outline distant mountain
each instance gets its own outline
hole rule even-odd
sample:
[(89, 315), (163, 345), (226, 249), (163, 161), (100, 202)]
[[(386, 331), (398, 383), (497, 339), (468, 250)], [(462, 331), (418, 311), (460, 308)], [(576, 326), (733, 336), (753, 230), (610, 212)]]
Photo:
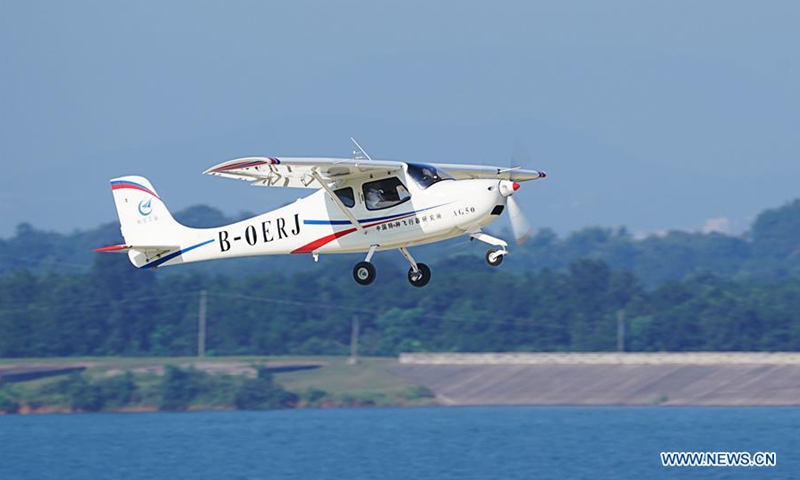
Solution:
[[(696, 233), (676, 231), (639, 240), (633, 238), (624, 227), (615, 229), (595, 227), (584, 228), (562, 239), (548, 229), (542, 229), (528, 242), (519, 246), (512, 245), (512, 253), (501, 268), (517, 272), (537, 272), (545, 268), (558, 271), (566, 269), (570, 263), (583, 258), (602, 260), (616, 270), (629, 270), (636, 274), (646, 287), (653, 287), (667, 280), (677, 280), (700, 273), (711, 273), (734, 280), (758, 279), (777, 280), (789, 277), (800, 277), (800, 198), (780, 207), (764, 211), (755, 220), (750, 231), (739, 237), (717, 233)], [(36, 273), (60, 272), (75, 273), (88, 271), (97, 255), (91, 252), (93, 248), (122, 242), (117, 223), (108, 223), (91, 230), (74, 232), (68, 235), (38, 230), (28, 224), (19, 224), (15, 236), (0, 240), (0, 274), (19, 269), (26, 269)], [(211, 274), (227, 276), (240, 276), (273, 272), (298, 272), (312, 269), (314, 264), (309, 255), (243, 258), (187, 265), (163, 270), (164, 274)], [(414, 249), (415, 256), (431, 264), (454, 261), (483, 263), (484, 244), (462, 238)], [(244, 213), (235, 217), (228, 217), (218, 210), (207, 206), (194, 206), (176, 213), (175, 217), (184, 224), (195, 227), (215, 227), (246, 218), (251, 214)], [(322, 257), (322, 262), (334, 262), (343, 268), (343, 277), (349, 277), (349, 264), (356, 262), (360, 255)], [(401, 255), (379, 254), (381, 262), (403, 266)]]

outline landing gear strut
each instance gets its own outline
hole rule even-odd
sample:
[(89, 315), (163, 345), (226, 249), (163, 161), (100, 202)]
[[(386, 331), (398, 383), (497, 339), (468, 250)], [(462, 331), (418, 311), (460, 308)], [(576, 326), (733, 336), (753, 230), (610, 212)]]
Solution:
[(366, 286), (374, 282), (376, 275), (376, 267), (370, 263), (370, 261), (376, 250), (379, 245), (372, 245), (370, 248), (364, 261), (357, 263), (353, 270), (353, 277), (358, 284)]
[(406, 248), (402, 247), (399, 250), (404, 257), (408, 260), (411, 266), (408, 273), (408, 279), (411, 284), (416, 287), (422, 287), (428, 284), (431, 278), (431, 269), (425, 264), (416, 262)]

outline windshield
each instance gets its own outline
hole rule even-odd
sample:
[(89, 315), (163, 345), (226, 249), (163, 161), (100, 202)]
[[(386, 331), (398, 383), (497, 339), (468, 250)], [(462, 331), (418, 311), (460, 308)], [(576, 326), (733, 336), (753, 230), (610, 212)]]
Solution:
[(416, 164), (408, 163), (408, 174), (419, 185), (424, 189), (442, 180), (452, 180), (453, 178), (449, 174), (431, 165), (423, 164)]

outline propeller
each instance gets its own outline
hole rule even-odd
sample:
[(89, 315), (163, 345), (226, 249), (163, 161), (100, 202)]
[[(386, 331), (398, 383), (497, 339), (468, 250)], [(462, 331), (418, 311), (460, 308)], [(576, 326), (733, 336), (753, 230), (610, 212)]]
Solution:
[(527, 150), (519, 139), (515, 139), (513, 147), (512, 154), (510, 159), (509, 178), (513, 183), (512, 188), (507, 190), (507, 199), (506, 203), (512, 232), (518, 244), (521, 244), (531, 237), (533, 229), (515, 198), (514, 194), (520, 185), (514, 181), (514, 170), (527, 167), (529, 163), (530, 157)]
[(518, 244), (524, 243), (532, 234), (532, 228), (525, 215), (513, 195), (507, 198), (507, 205), (512, 232)]
[(506, 197), (506, 205), (508, 209), (509, 216), (512, 232), (518, 243), (522, 243), (530, 236), (532, 229), (530, 224), (523, 213), (521, 208), (514, 197), (514, 193), (520, 188), (520, 184), (512, 180), (502, 180), (499, 185), (499, 190), (500, 194)]

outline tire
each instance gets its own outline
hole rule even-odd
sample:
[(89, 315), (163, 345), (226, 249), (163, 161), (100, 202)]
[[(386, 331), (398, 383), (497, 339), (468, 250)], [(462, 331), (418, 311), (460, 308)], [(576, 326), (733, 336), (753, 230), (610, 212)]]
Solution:
[(487, 251), (485, 259), (490, 266), (495, 267), (499, 266), (502, 262), (505, 255), (500, 254), (496, 255), (496, 258), (492, 261), (491, 257), (501, 250), (491, 250), (491, 249)]
[(353, 270), (353, 276), (356, 282), (361, 285), (368, 285), (373, 283), (376, 277), (376, 268), (371, 263), (362, 261), (356, 264)]
[(426, 264), (422, 263), (416, 263), (419, 270), (418, 272), (414, 272), (413, 268), (410, 268), (408, 274), (408, 279), (411, 284), (416, 287), (423, 287), (428, 284), (431, 278), (431, 270)]

